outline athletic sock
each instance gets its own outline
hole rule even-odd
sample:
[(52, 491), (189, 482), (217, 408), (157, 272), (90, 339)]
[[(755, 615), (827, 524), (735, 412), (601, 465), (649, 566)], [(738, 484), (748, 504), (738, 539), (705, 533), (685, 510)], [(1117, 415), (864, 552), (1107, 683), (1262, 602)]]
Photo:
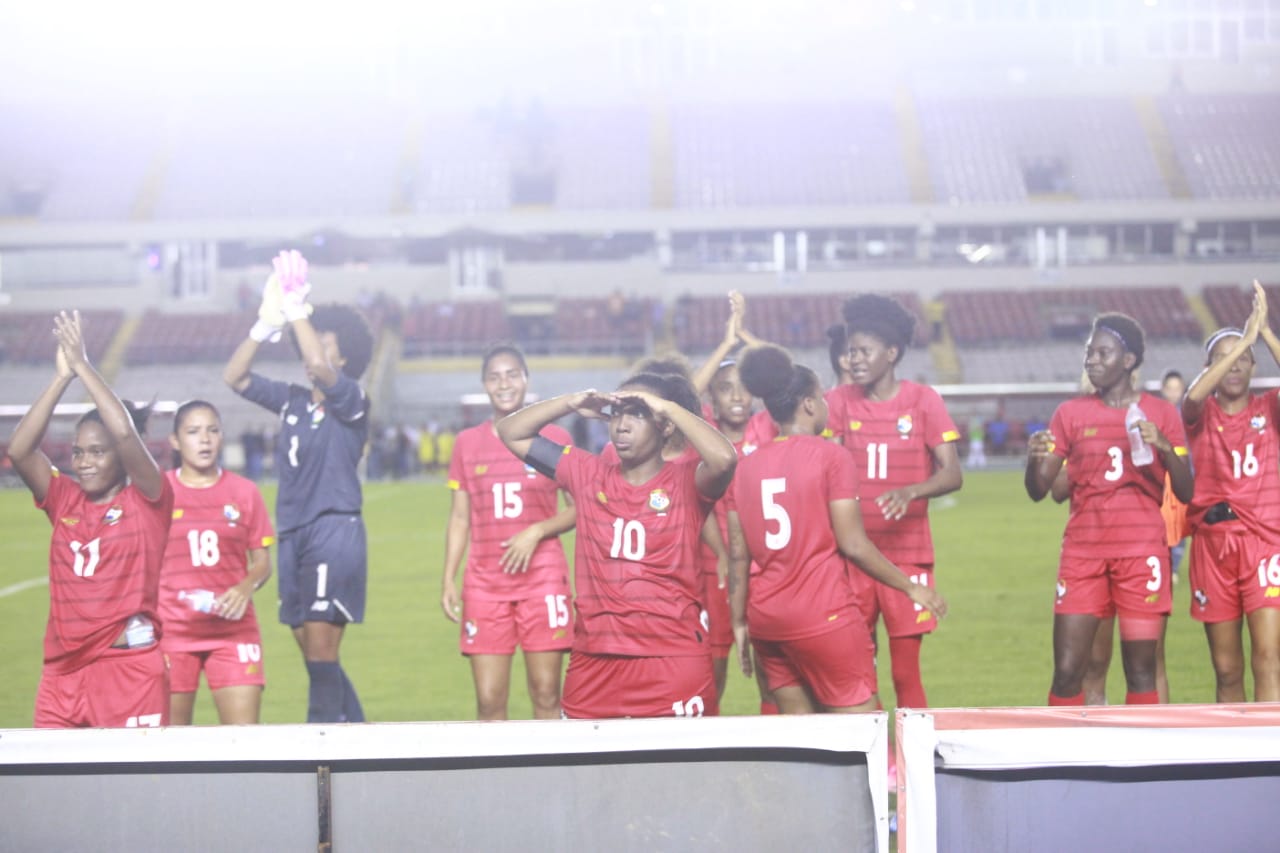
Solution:
[(920, 670), (920, 653), (922, 636), (889, 638), (892, 675), (896, 694), (896, 706), (900, 708), (927, 708), (928, 704)]
[(760, 704), (760, 715), (779, 715), (780, 713), (778, 705), (773, 702), (766, 702), (762, 701)]
[(1051, 691), (1048, 696), (1048, 704), (1050, 707), (1059, 706), (1084, 706), (1085, 700), (1083, 691), (1071, 697), (1061, 697), (1056, 695)]
[(326, 723), (341, 722), (344, 702), (344, 679), (340, 665), (333, 661), (306, 661), (306, 666), (310, 680), (307, 723)]
[(340, 669), (343, 688), (342, 711), (344, 722), (365, 722), (366, 720), (361, 703), (354, 687), (344, 670)]
[(1126, 693), (1125, 705), (1150, 705), (1159, 704), (1158, 690), (1150, 690), (1152, 691), (1136, 692), (1130, 691)]

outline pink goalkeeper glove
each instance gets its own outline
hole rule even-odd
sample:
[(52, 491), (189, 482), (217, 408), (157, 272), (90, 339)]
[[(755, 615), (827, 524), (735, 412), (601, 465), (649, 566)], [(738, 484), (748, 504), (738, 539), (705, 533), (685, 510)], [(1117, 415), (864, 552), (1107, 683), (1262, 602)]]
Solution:
[(311, 287), (307, 280), (308, 263), (296, 249), (279, 253), (273, 260), (275, 275), (279, 282), (282, 295), (282, 309), (285, 319), (290, 322), (304, 318), (310, 315), (312, 308), (307, 302)]

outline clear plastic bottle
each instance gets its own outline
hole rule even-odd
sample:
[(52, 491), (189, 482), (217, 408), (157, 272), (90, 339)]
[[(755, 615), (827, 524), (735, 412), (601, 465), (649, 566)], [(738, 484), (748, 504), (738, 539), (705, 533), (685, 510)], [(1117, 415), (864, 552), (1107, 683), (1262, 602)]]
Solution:
[(1154, 460), (1153, 448), (1144, 441), (1137, 425), (1138, 421), (1147, 419), (1145, 414), (1136, 402), (1130, 404), (1125, 417), (1125, 426), (1129, 436), (1131, 460), (1135, 466), (1149, 466)]
[(213, 613), (216, 608), (216, 594), (210, 590), (199, 589), (195, 590), (183, 590), (179, 592), (178, 597), (180, 601), (185, 601), (194, 611), (205, 613)]

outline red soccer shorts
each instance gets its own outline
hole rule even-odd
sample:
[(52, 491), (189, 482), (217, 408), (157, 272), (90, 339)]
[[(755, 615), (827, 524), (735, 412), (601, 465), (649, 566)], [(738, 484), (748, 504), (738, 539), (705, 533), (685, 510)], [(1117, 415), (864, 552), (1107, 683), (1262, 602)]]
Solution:
[(818, 702), (829, 708), (853, 707), (865, 703), (877, 690), (874, 644), (863, 623), (855, 619), (847, 621), (834, 630), (802, 639), (782, 641), (752, 640), (756, 663), (763, 671), (766, 682), (771, 690), (799, 685), (806, 686)]
[(1171, 585), (1168, 575), (1169, 549), (1161, 547), (1157, 553), (1146, 557), (1129, 557), (1106, 559), (1063, 556), (1060, 561), (1054, 614), (1085, 614), (1105, 618), (1116, 613), (1122, 620), (1126, 615), (1151, 617), (1170, 614), (1172, 602)]
[(166, 650), (166, 656), (169, 662), (171, 693), (194, 693), (198, 688), (200, 674), (203, 669), (210, 690), (217, 690), (225, 687), (242, 686), (265, 686), (265, 675), (260, 643), (226, 640), (214, 647), (195, 651), (181, 650)]
[[(859, 584), (859, 603), (866, 615), (868, 627), (874, 632), (877, 618), (883, 616), (888, 636), (895, 638), (917, 636), (934, 632), (937, 626), (936, 616), (915, 603), (905, 594), (867, 577), (868, 584)], [(932, 565), (914, 564), (901, 564), (900, 568), (916, 582), (934, 588), (934, 570)], [(850, 572), (864, 574), (852, 566)]]
[(1193, 538), (1191, 547), (1190, 578), (1192, 593), (1190, 606), (1192, 618), (1205, 623), (1213, 623), (1236, 620), (1261, 608), (1280, 608), (1280, 545), (1260, 538), (1247, 532), (1240, 522), (1226, 522), (1218, 525), (1202, 525)]
[(37, 728), (124, 727), (149, 727), (169, 725), (169, 679), (164, 657), (158, 644), (145, 649), (129, 650), (109, 650), (92, 663), (71, 673), (57, 674), (43, 671), (37, 692), (34, 723)]
[(463, 614), (459, 642), (462, 655), (483, 654), (512, 655), (518, 644), (526, 652), (565, 651), (571, 647), (573, 636), (573, 609), (571, 597), (564, 593), (549, 593), (515, 601), (487, 601), (464, 598)]
[(562, 709), (565, 717), (573, 719), (597, 719), (630, 717), (709, 716), (718, 714), (718, 699), (709, 655), (682, 657), (631, 657), (591, 654), (574, 651), (571, 655), (564, 683)]

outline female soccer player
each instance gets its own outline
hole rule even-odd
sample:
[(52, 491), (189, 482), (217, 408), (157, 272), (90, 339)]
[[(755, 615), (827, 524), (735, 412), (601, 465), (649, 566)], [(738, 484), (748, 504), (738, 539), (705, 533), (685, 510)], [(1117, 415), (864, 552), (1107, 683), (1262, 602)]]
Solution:
[[(887, 558), (907, 572), (915, 583), (933, 586), (934, 554), (927, 512), (929, 499), (959, 490), (963, 482), (957, 446), (959, 433), (936, 390), (898, 377), (895, 372), (913, 335), (914, 318), (896, 302), (886, 297), (868, 294), (848, 299), (842, 307), (848, 335), (849, 368), (853, 384), (839, 386), (828, 394), (830, 429), (851, 455), (860, 473), (857, 495), (866, 511), (863, 520), (868, 537)], [(927, 700), (920, 673), (921, 638), (936, 629), (936, 617), (896, 590), (871, 583), (866, 615), (873, 633), (877, 618), (883, 615), (889, 642), (892, 672), (898, 707), (926, 708)]]
[[(15, 469), (53, 525), (49, 563), (50, 609), (44, 645), (44, 663), (36, 700), (34, 726), (55, 728), (160, 726), (169, 723), (169, 676), (157, 639), (157, 591), (163, 553), (173, 507), (173, 491), (139, 437), (150, 408), (135, 410), (123, 404), (91, 365), (86, 354), (79, 313), (61, 313), (53, 319), (57, 345), (55, 377), (15, 428), (7, 453)], [(96, 408), (82, 417), (76, 427), (71, 463), (78, 482), (63, 475), (40, 449), (54, 409), (74, 378), (80, 378)]]
[(1182, 410), (1196, 472), (1196, 490), (1188, 512), (1193, 534), (1190, 573), (1192, 588), (1191, 615), (1204, 625), (1216, 678), (1216, 697), (1219, 702), (1245, 702), (1242, 619), (1247, 620), (1251, 642), (1251, 664), (1257, 701), (1280, 701), (1280, 477), (1277, 428), (1280, 423), (1280, 390), (1254, 395), (1249, 389), (1255, 366), (1252, 345), (1261, 336), (1273, 357), (1280, 361), (1280, 341), (1268, 326), (1266, 294), (1255, 282), (1254, 307), (1243, 329), (1221, 329), (1208, 340), (1206, 366), (1188, 388)]
[[(573, 527), (576, 517), (572, 504), (559, 510), (556, 485), (510, 453), (497, 436), (495, 423), (524, 406), (529, 375), (523, 352), (509, 343), (492, 347), (483, 357), (481, 378), (493, 410), (492, 418), (459, 434), (450, 466), (448, 485), (453, 494), (446, 536), (441, 604), (447, 617), (462, 624), (459, 647), (470, 662), (476, 693), (478, 719), (507, 719), (511, 661), (517, 644), (524, 650), (528, 688), (535, 719), (555, 719), (560, 717), (560, 680), (564, 652), (572, 646), (571, 598), (566, 557), (558, 536)], [(573, 443), (567, 431), (551, 423), (539, 434), (565, 447)], [(463, 590), (460, 597), (456, 577), (465, 553), (467, 557)]]
[[(732, 443), (740, 456), (746, 456), (776, 435), (776, 428), (767, 412), (752, 412), (754, 400), (742, 383), (733, 353), (743, 344), (752, 345), (762, 343), (744, 327), (745, 299), (740, 292), (732, 290), (729, 294), (730, 312), (722, 341), (692, 377), (695, 390), (710, 401), (702, 406), (702, 417), (722, 432)], [(723, 498), (714, 505), (715, 528), (705, 531), (700, 557), (703, 566), (704, 600), (708, 615), (717, 693), (722, 699), (727, 680), (728, 658), (734, 641), (727, 592), (728, 550), (727, 503)], [(760, 681), (761, 713), (777, 713), (776, 703), (768, 695), (767, 687)]]
[[(575, 565), (577, 622), (562, 702), (565, 715), (574, 718), (697, 716), (718, 711), (706, 626), (701, 622), (703, 588), (697, 558), (698, 539), (712, 505), (727, 489), (737, 460), (732, 444), (715, 429), (675, 400), (697, 403), (691, 385), (677, 377), (643, 373), (628, 378), (615, 393), (584, 391), (536, 403), (500, 421), (497, 433), (513, 453), (555, 480), (574, 497), (578, 518)], [(539, 434), (543, 427), (569, 414), (600, 418), (608, 408), (613, 460), (548, 440)], [(697, 454), (666, 461), (663, 447), (679, 434)]]
[[(276, 439), (276, 469), (279, 479), (276, 513), (279, 536), (278, 566), (281, 622), (290, 626), (303, 654), (310, 680), (307, 722), (363, 722), (365, 715), (353, 686), (339, 663), (339, 651), (346, 624), (363, 621), (367, 576), (367, 549), (357, 466), (368, 438), (369, 402), (358, 382), (372, 357), (372, 337), (366, 322), (353, 308), (337, 305), (320, 306), (311, 314), (305, 260), (296, 252), (282, 252), (274, 261), (275, 273), (268, 281), (259, 319), (224, 368), (224, 381), (240, 395), (280, 416), (280, 432)], [(310, 387), (270, 380), (251, 371), (260, 342), (279, 334), (285, 322), (310, 382)]]
[(810, 368), (794, 365), (785, 350), (769, 345), (747, 349), (740, 364), (741, 375), (751, 393), (762, 398), (781, 435), (743, 460), (734, 479), (729, 525), (731, 555), (731, 605), (742, 670), (750, 675), (752, 666), (748, 645), (754, 646), (757, 661), (783, 713), (860, 712), (878, 708), (874, 647), (859, 609), (846, 558), (870, 576), (896, 590), (933, 617), (944, 616), (947, 605), (934, 590), (909, 578), (876, 549), (864, 532), (856, 499), (857, 469), (849, 453), (819, 437), (826, 424), (828, 409), (818, 377)]
[[(1065, 461), (1072, 507), (1062, 543), (1054, 624), (1054, 672), (1049, 705), (1084, 705), (1082, 684), (1099, 621), (1114, 609), (1118, 620), (1129, 704), (1156, 704), (1156, 646), (1171, 606), (1167, 545), (1160, 507), (1166, 471), (1178, 499), (1189, 500), (1193, 490), (1182, 425), (1175, 409), (1162, 399), (1134, 389), (1131, 375), (1141, 364), (1146, 345), (1141, 327), (1128, 316), (1111, 313), (1096, 316), (1083, 364), (1096, 393), (1067, 400), (1056, 409), (1048, 429), (1031, 435), (1024, 482), (1028, 495), (1037, 502), (1047, 495)], [(1154, 451), (1152, 460), (1135, 459), (1131, 443), (1138, 436)]]
[(160, 614), (164, 628), (162, 648), (169, 661), (171, 685), (170, 723), (178, 726), (192, 723), (195, 694), (203, 670), (222, 724), (251, 724), (259, 722), (262, 691), (265, 683), (259, 626), (251, 597), (271, 576), (269, 549), (275, 533), (262, 496), (253, 481), (222, 469), (219, 462), (223, 438), (221, 418), (213, 404), (195, 399), (177, 408), (170, 440), (179, 464), (166, 475), (175, 493), (174, 512), (160, 580)]

